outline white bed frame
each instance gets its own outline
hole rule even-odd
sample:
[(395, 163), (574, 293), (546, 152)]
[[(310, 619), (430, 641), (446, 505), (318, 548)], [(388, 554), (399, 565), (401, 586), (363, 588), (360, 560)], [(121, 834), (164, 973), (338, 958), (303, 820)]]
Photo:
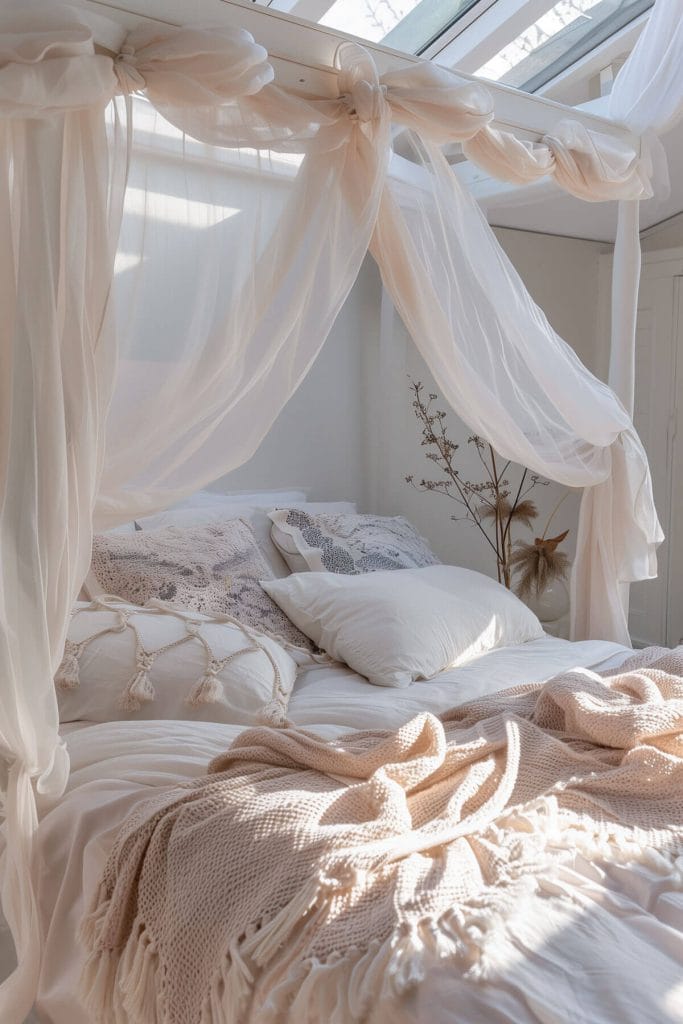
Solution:
[[(372, 55), (381, 73), (418, 62), (417, 58), (287, 14), (268, 7), (238, 0), (79, 0), (79, 5), (92, 14), (96, 40), (108, 49), (117, 50), (125, 31), (141, 21), (151, 20), (174, 25), (203, 22), (223, 23), (247, 29), (268, 51), (279, 82), (305, 95), (338, 96), (335, 54), (340, 43), (346, 40), (360, 42)], [(538, 139), (552, 130), (558, 121), (570, 116), (590, 129), (612, 135), (639, 149), (639, 139), (625, 128), (593, 114), (492, 82), (486, 82), (494, 98), (496, 126), (527, 138)], [(117, 21), (121, 27), (121, 35), (117, 39), (96, 15)], [(464, 78), (481, 81), (463, 73)]]

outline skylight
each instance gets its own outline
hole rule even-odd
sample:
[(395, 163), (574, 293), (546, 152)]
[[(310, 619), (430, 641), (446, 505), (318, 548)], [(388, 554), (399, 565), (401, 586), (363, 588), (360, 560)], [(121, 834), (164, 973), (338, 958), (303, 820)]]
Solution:
[[(430, 56), (455, 45), (460, 55), (467, 55), (469, 38), (484, 63), (475, 71), (477, 75), (528, 91), (534, 92), (650, 8), (655, 0), (255, 0), (345, 33), (407, 53)], [(483, 25), (492, 44), (490, 50), (481, 44)]]
[(419, 53), (451, 26), (467, 11), (475, 6), (481, 0), (336, 0), (320, 19), (319, 23), (408, 53)]
[(653, 5), (654, 0), (559, 0), (554, 5), (477, 71), (477, 75), (531, 92), (538, 89)]

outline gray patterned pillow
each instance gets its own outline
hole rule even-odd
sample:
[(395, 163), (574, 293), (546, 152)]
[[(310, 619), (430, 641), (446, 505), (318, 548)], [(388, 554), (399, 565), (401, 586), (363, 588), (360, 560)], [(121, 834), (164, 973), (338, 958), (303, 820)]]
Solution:
[(419, 568), (438, 564), (438, 560), (425, 540), (405, 518), (343, 513), (311, 514), (301, 509), (277, 509), (268, 514), (273, 523), (270, 535), (293, 573), (312, 570), (355, 575), (369, 572), (408, 568)]
[(118, 596), (135, 605), (143, 605), (151, 599), (159, 599), (176, 608), (211, 614), (226, 614), (261, 632), (310, 649), (311, 643), (291, 622), (260, 585), (260, 580), (270, 580), (274, 577), (259, 549), (251, 527), (241, 518), (188, 528), (171, 527), (129, 535), (99, 534), (94, 537), (89, 589), (93, 597), (93, 576), (100, 592)]

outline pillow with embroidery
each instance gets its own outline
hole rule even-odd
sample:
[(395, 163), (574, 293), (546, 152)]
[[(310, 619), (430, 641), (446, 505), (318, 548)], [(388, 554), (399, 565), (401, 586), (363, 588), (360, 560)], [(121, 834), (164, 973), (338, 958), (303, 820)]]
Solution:
[(240, 725), (266, 724), (277, 726), (285, 724), (287, 707), (297, 671), (296, 662), (275, 640), (225, 616), (216, 617), (172, 610), (159, 603), (143, 608), (112, 598), (101, 598), (89, 603), (77, 603), (72, 616), (62, 661), (55, 678), (61, 722), (84, 721), (99, 722), (126, 719), (165, 719), (209, 721)]
[(355, 575), (370, 572), (409, 568), (419, 568), (438, 564), (438, 560), (425, 539), (420, 536), (410, 522), (402, 517), (388, 517), (351, 513), (331, 513), (311, 514), (304, 509), (288, 508), (270, 511), (272, 539), (292, 572), (321, 571)]
[(273, 575), (260, 551), (250, 526), (242, 519), (230, 519), (186, 528), (170, 527), (152, 531), (140, 531), (132, 535), (98, 534), (94, 537), (88, 588), (90, 598), (108, 594), (115, 595), (133, 604), (143, 605), (152, 600), (162, 600), (175, 608), (213, 615), (227, 615), (251, 628), (310, 650), (310, 641), (301, 633), (263, 590), (259, 581), (273, 579)]

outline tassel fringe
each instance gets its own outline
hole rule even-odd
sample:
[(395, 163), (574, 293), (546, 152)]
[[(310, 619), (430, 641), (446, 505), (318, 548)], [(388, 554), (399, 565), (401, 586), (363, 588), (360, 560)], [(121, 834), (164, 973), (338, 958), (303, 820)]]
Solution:
[(219, 703), (223, 697), (223, 685), (217, 677), (217, 673), (220, 669), (220, 665), (212, 661), (209, 665), (205, 674), (195, 685), (186, 699), (186, 703), (190, 706), (195, 707), (202, 705), (214, 703)]
[(66, 639), (64, 653), (62, 660), (55, 676), (55, 684), (60, 690), (67, 691), (77, 689), (80, 685), (78, 657), (80, 653), (80, 646), (72, 640)]
[(285, 705), (281, 701), (275, 700), (271, 700), (263, 706), (259, 714), (259, 720), (265, 725), (280, 728), (287, 726), (288, 722)]
[(138, 670), (127, 686), (119, 702), (119, 708), (123, 711), (130, 712), (139, 710), (142, 703), (154, 701), (155, 691), (148, 673), (150, 666), (143, 659), (143, 664), (139, 666)]
[(325, 891), (321, 892), (321, 881), (319, 876), (313, 876), (294, 898), (267, 923), (262, 926), (251, 938), (246, 939), (242, 946), (241, 955), (251, 959), (259, 967), (265, 966), (290, 937), (295, 928), (317, 904), (324, 906)]
[[(571, 900), (572, 894), (559, 877), (560, 868), (581, 855), (618, 864), (642, 864), (668, 878), (674, 887), (683, 889), (683, 857), (644, 845), (619, 830), (568, 828), (552, 796), (510, 812), (477, 841), (493, 840), (502, 825), (507, 833), (504, 877), (464, 903), (451, 906), (439, 915), (403, 922), (385, 940), (374, 939), (365, 947), (333, 952), (326, 959), (298, 958), (325, 917), (333, 895), (354, 884), (353, 872), (337, 879), (318, 872), (285, 907), (232, 942), (206, 996), (200, 1018), (201, 1024), (243, 1024), (248, 1019), (257, 1019), (264, 1024), (305, 1021), (314, 1024), (361, 1024), (381, 1000), (400, 998), (424, 981), (433, 963), (452, 962), (467, 979), (495, 979), (497, 936), (513, 914), (523, 913), (527, 901), (548, 895)], [(97, 948), (111, 907), (110, 896), (102, 887), (94, 903), (95, 910), (81, 923), (80, 936), (90, 953), (81, 981), (82, 997), (94, 1024), (170, 1024), (170, 1009), (164, 1002), (163, 970), (155, 943), (140, 918), (133, 924), (123, 951)], [(252, 1007), (257, 980), (261, 1003)]]

